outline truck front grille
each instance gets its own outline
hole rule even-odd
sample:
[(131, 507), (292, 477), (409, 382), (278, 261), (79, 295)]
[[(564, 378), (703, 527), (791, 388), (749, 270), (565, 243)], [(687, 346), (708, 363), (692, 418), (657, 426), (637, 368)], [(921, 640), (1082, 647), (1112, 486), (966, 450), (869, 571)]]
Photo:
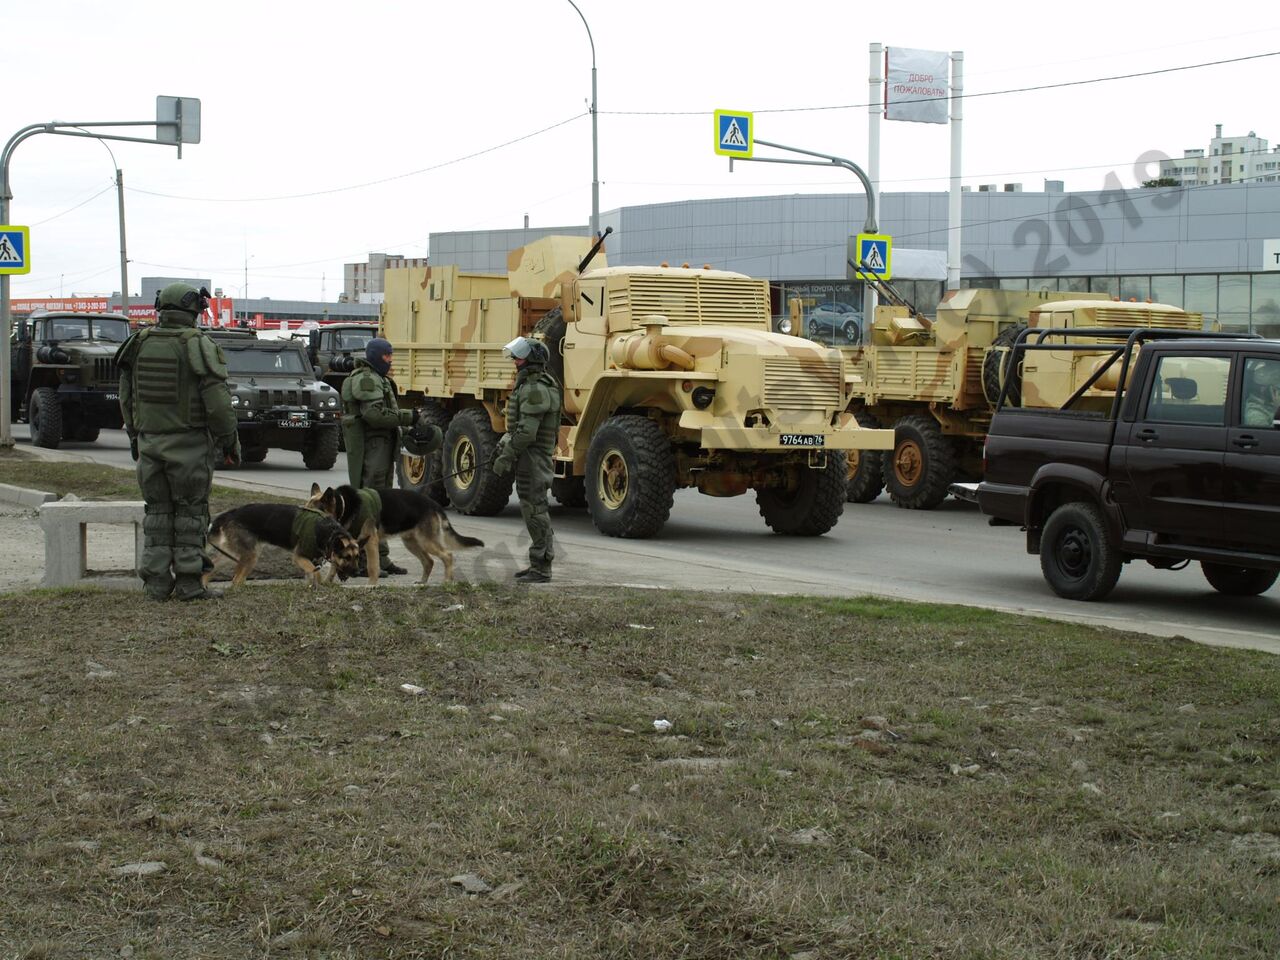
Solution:
[(114, 358), (106, 357), (94, 358), (94, 367), (95, 383), (100, 384), (117, 382), (119, 378), (118, 370)]
[(272, 390), (260, 389), (258, 393), (259, 405), (264, 408), (279, 406), (296, 406), (311, 407), (311, 390)]
[(763, 281), (742, 277), (710, 277), (693, 275), (643, 274), (630, 275), (626, 288), (618, 287), (609, 290), (609, 315), (629, 314), (633, 322), (640, 323), (645, 316), (655, 314), (665, 316), (672, 324), (712, 324), (745, 322), (767, 326), (770, 317), (767, 284)]
[(779, 357), (765, 357), (764, 362), (764, 404), (775, 411), (803, 412), (839, 409), (843, 403), (840, 361), (817, 358)]

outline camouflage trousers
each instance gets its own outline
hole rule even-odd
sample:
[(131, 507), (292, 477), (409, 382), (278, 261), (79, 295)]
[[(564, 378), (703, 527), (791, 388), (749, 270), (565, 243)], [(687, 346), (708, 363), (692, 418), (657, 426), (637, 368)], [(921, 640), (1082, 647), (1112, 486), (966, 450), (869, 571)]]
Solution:
[(205, 430), (193, 430), (181, 433), (163, 434), (141, 434), (138, 439), (137, 477), (145, 504), (143, 556), (139, 572), (147, 595), (162, 600), (174, 592), (180, 599), (202, 593), (202, 576), (209, 564), (206, 552), (206, 537), (210, 521), (208, 504), (215, 460), (214, 444)]
[(550, 453), (527, 451), (519, 457), (515, 472), (515, 485), (522, 515), (531, 539), (528, 553), (530, 568), (541, 573), (550, 574), (555, 553), (553, 532), (549, 516), (548, 491), (554, 476)]

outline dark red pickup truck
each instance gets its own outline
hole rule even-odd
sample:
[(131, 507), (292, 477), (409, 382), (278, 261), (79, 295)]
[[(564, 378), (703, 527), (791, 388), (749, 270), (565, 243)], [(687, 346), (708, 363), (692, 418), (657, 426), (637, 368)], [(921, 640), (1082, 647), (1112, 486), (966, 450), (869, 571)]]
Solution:
[[(1109, 411), (1074, 409), (1093, 381), (1086, 382), (1061, 409), (1018, 407), (1002, 401), (992, 420), (985, 447), (985, 478), (976, 491), (979, 506), (994, 522), (1016, 524), (1025, 528), (1027, 552), (1039, 554), (1046, 582), (1061, 597), (1084, 600), (1102, 599), (1114, 588), (1124, 563), (1141, 558), (1157, 568), (1174, 568), (1197, 560), (1210, 586), (1225, 594), (1252, 597), (1271, 588), (1280, 570), (1280, 341), (1222, 334), (1118, 330), (1110, 366), (1119, 367), (1118, 388)], [(1011, 370), (1041, 350), (1099, 349), (1070, 344), (1069, 331), (1032, 331), (1015, 347)], [(1027, 390), (1007, 389), (1015, 399)]]

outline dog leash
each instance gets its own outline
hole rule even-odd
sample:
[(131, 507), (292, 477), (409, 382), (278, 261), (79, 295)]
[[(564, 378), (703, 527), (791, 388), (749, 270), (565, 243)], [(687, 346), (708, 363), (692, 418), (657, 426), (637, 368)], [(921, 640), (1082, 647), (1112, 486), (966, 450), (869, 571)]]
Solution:
[(216, 544), (211, 542), (207, 542), (207, 545), (213, 547), (213, 549), (220, 553), (224, 556), (239, 564), (241, 561), (236, 557), (223, 549)]

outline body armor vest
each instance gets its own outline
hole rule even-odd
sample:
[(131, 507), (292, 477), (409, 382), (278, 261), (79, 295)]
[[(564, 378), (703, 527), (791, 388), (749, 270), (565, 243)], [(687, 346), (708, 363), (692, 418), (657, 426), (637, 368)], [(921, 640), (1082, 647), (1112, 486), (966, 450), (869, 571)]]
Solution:
[(207, 418), (195, 373), (188, 358), (188, 342), (200, 333), (196, 330), (155, 327), (141, 334), (133, 365), (135, 425), (141, 433), (174, 433), (207, 426)]

